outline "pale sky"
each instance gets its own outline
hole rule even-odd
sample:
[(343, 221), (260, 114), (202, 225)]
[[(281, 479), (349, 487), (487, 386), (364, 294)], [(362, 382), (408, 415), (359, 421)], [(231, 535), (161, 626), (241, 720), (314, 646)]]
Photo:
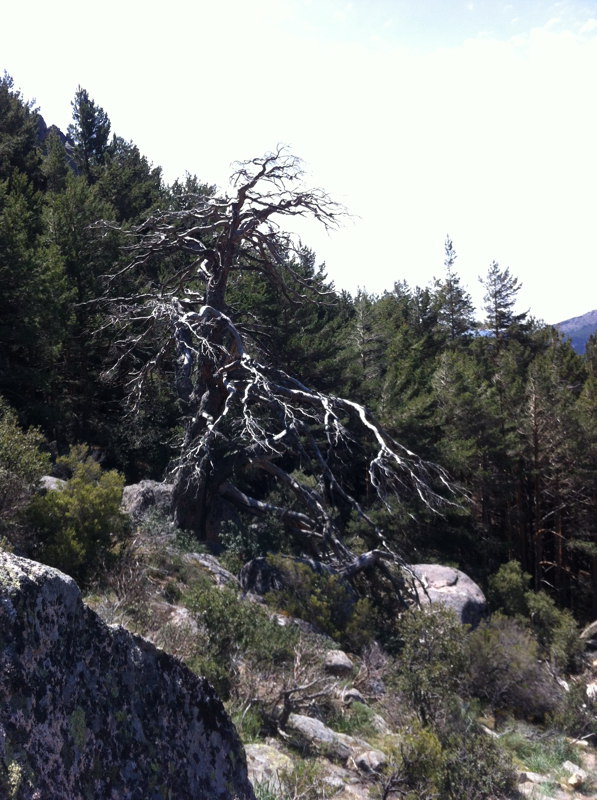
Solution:
[(452, 0), (171, 0), (167, 3), (132, 0), (105, 0), (101, 3), (62, 0), (15, 3), (2, 9), (0, 68), (11, 74), (27, 100), (34, 97), (47, 123), (66, 129), (71, 119), (71, 100), (79, 83), (109, 115), (114, 133), (133, 141), (153, 164), (162, 166), (168, 182), (188, 172), (224, 187), (233, 161), (258, 156), (284, 142), (305, 162), (311, 184), (323, 187), (355, 216), (329, 237), (310, 227), (300, 232), (339, 289), (381, 292), (400, 279), (421, 287), (443, 274), (444, 239), (449, 233), (458, 254), (456, 270), (478, 305), (483, 295), (478, 279), (494, 259), (523, 282), (519, 307), (548, 322), (561, 321), (597, 308), (597, 2), (530, 0)]

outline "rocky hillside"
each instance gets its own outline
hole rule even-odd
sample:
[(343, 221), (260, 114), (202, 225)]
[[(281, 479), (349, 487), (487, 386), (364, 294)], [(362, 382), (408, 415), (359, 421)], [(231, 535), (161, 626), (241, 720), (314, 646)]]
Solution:
[[(258, 800), (321, 800), (368, 800), (425, 797), (431, 792), (447, 800), (532, 797), (594, 797), (595, 752), (589, 743), (596, 732), (595, 671), (587, 655), (565, 685), (540, 658), (535, 638), (522, 623), (499, 616), (487, 617), (487, 601), (479, 586), (456, 568), (414, 564), (415, 588), (423, 608), (400, 622), (398, 647), (388, 638), (384, 644), (367, 637), (368, 616), (360, 616), (358, 633), (333, 631), (325, 612), (339, 586), (320, 574), (305, 595), (297, 584), (287, 593), (281, 559), (255, 559), (234, 575), (230, 555), (220, 561), (208, 553), (186, 551), (197, 543), (184, 538), (161, 516), (142, 517), (151, 507), (168, 505), (164, 486), (147, 483), (125, 490), (125, 506), (140, 522), (128, 569), (113, 577), (112, 587), (88, 599), (107, 620), (125, 624), (177, 655), (216, 684), (245, 744), (249, 772)], [(295, 575), (308, 582), (311, 566), (303, 561)], [(571, 652), (581, 655), (578, 634), (571, 631)], [(302, 603), (302, 619), (295, 616), (298, 603)], [(471, 633), (466, 623), (478, 626)]]
[[(99, 798), (309, 800), (391, 800), (438, 797), (444, 800), (502, 800), (524, 796), (587, 799), (595, 797), (595, 751), (591, 744), (597, 735), (596, 626), (589, 627), (581, 640), (563, 616), (552, 615), (551, 626), (561, 629), (558, 646), (542, 643), (523, 619), (487, 613), (487, 601), (479, 586), (456, 568), (424, 564), (412, 566), (413, 591), (422, 605), (376, 627), (368, 605), (356, 600), (338, 578), (304, 559), (257, 559), (233, 575), (230, 554), (221, 561), (203, 551), (155, 509), (168, 507), (168, 490), (165, 485), (147, 483), (126, 489), (124, 506), (136, 521), (134, 537), (102, 584), (83, 602), (74, 581), (56, 570), (0, 551), (0, 697), (0, 796), (14, 800)], [(516, 572), (511, 570), (506, 581), (509, 598), (516, 595)], [(574, 673), (563, 678), (564, 658), (576, 659)], [(534, 596), (536, 617), (546, 617)]]

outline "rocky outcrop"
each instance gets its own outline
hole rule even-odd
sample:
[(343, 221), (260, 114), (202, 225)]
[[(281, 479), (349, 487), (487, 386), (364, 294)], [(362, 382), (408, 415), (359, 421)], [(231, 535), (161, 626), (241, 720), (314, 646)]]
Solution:
[(415, 584), (419, 602), (424, 603), (440, 603), (454, 610), (463, 624), (478, 625), (487, 612), (487, 604), (485, 596), (479, 586), (466, 574), (455, 568), (433, 564), (411, 564), (411, 569), (416, 577)]
[[(317, 719), (298, 714), (290, 714), (285, 728), (291, 737), (299, 747), (306, 747), (316, 752), (325, 754), (328, 758), (346, 763), (349, 759), (360, 769), (370, 773), (373, 760), (377, 765), (376, 770), (388, 762), (384, 753), (375, 749), (364, 740), (347, 734), (336, 732)], [(367, 763), (366, 767), (361, 765)]]
[(83, 602), (75, 582), (56, 570), (0, 551), (0, 797), (15, 800), (80, 800), (97, 797), (107, 800), (247, 800), (255, 798), (248, 779), (243, 748), (235, 730), (214, 690), (177, 660), (121, 628), (109, 628)]
[(293, 771), (294, 765), (292, 759), (280, 750), (276, 743), (251, 743), (246, 746), (246, 752), (249, 775), (253, 784), (265, 785), (273, 792), (281, 792), (281, 777), (285, 774), (289, 774)]
[(324, 670), (329, 674), (341, 677), (347, 677), (353, 673), (354, 669), (354, 664), (347, 655), (347, 654), (340, 650), (330, 650), (325, 655), (323, 666)]
[(185, 553), (183, 557), (184, 562), (198, 569), (208, 575), (217, 586), (231, 586), (234, 588), (239, 588), (239, 581), (234, 575), (220, 565), (219, 561), (213, 556), (209, 554), (191, 552), (193, 553)]
[(44, 475), (39, 480), (37, 488), (40, 494), (45, 494), (49, 491), (61, 491), (65, 488), (67, 483), (65, 480), (49, 475)]
[(123, 491), (122, 510), (137, 521), (152, 511), (156, 511), (167, 516), (171, 513), (173, 485), (151, 480), (144, 480), (138, 483), (126, 486)]

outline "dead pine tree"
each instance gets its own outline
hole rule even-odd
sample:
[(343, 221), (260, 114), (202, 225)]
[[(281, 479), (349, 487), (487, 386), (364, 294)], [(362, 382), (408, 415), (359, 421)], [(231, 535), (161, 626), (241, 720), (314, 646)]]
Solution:
[[(257, 344), (248, 327), (236, 320), (226, 300), (231, 281), (238, 273), (255, 272), (274, 285), (278, 292), (296, 301), (314, 299), (315, 285), (294, 267), (302, 245), (280, 227), (286, 217), (313, 217), (328, 229), (336, 227), (345, 212), (321, 190), (304, 188), (301, 162), (281, 147), (274, 152), (239, 165), (231, 178), (232, 196), (196, 196), (182, 209), (157, 213), (131, 233), (131, 261), (122, 272), (135, 274), (168, 258), (169, 268), (142, 291), (110, 299), (112, 321), (120, 331), (121, 363), (130, 363), (133, 353), (137, 366), (129, 375), (132, 406), (142, 397), (153, 371), (170, 358), (184, 425), (184, 435), (174, 473), (174, 517), (180, 527), (193, 531), (200, 540), (215, 540), (223, 502), (251, 515), (275, 515), (305, 549), (350, 576), (375, 567), (387, 571), (388, 562), (403, 562), (388, 544), (382, 531), (374, 531), (376, 547), (356, 559), (344, 543), (331, 497), (354, 508), (366, 520), (367, 514), (343, 486), (333, 464), (348, 463), (355, 437), (369, 440), (368, 481), (385, 505), (407, 492), (415, 492), (422, 502), (434, 506), (444, 501), (439, 486), (451, 491), (442, 469), (424, 462), (389, 436), (361, 404), (317, 391), (277, 367)], [(250, 495), (241, 482), (246, 470), (256, 471), (279, 485), (292, 502), (279, 506)], [(285, 467), (290, 457), (318, 481), (304, 482)], [(152, 351), (143, 346), (149, 341), (158, 342)]]

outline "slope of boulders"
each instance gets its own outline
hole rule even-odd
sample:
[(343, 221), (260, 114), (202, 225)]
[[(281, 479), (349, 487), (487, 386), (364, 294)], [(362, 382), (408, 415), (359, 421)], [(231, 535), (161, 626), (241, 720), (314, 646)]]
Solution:
[[(134, 532), (115, 563), (85, 602), (103, 618), (110, 637), (133, 648), (143, 664), (157, 653), (153, 706), (167, 700), (170, 711), (159, 715), (167, 726), (173, 708), (189, 706), (183, 698), (168, 695), (170, 654), (187, 682), (194, 672), (207, 695), (215, 688), (245, 745), (248, 774), (258, 800), (313, 800), (331, 796), (341, 800), (370, 800), (438, 796), (451, 800), (517, 797), (593, 797), (596, 790), (594, 778), (597, 699), (595, 695), (594, 626), (589, 626), (573, 644), (567, 618), (553, 617), (562, 628), (555, 640), (539, 640), (531, 624), (520, 617), (488, 613), (488, 603), (479, 586), (457, 568), (417, 563), (408, 570), (412, 609), (380, 612), (368, 600), (364, 602), (346, 580), (309, 558), (290, 556), (261, 557), (239, 568), (238, 558), (199, 551), (197, 542), (168, 522), (169, 490), (160, 485), (146, 482), (125, 492), (125, 508), (134, 520)], [(151, 772), (153, 784), (143, 796), (160, 798), (158, 786), (171, 786), (158, 769), (163, 757), (171, 764), (195, 752), (179, 729), (164, 735), (178, 749), (174, 755), (156, 755), (148, 741), (165, 733), (136, 718), (128, 706), (138, 702), (121, 693), (122, 713), (132, 726), (139, 787)], [(52, 735), (54, 746), (75, 754), (60, 763), (87, 769), (89, 760), (72, 745), (98, 746), (94, 732), (101, 727), (87, 707), (82, 687), (76, 714)], [(30, 755), (5, 747), (3, 781), (16, 798), (28, 798), (33, 784)], [(227, 782), (239, 797), (251, 796), (242, 752), (231, 728), (228, 750), (241, 755), (231, 759), (241, 772)], [(206, 795), (176, 786), (171, 796), (218, 796), (219, 777)], [(197, 757), (198, 765), (215, 764), (207, 736), (207, 751)], [(98, 749), (116, 763), (125, 756), (102, 745)], [(30, 720), (26, 737), (35, 742), (35, 722)], [(69, 784), (68, 796), (77, 797), (77, 778)], [(5, 703), (5, 720), (16, 714), (13, 706)], [(573, 675), (565, 674), (563, 664), (575, 662)], [(120, 785), (118, 797), (136, 796)], [(542, 612), (538, 598), (531, 598), (539, 618)], [(157, 684), (162, 667), (164, 662), (164, 686)], [(145, 683), (140, 674), (126, 684)], [(106, 697), (101, 709), (111, 708)]]
[[(127, 574), (132, 582), (115, 573), (106, 589), (89, 600), (108, 619), (127, 625), (180, 657), (216, 685), (244, 741), (249, 772), (258, 796), (267, 800), (280, 797), (397, 798), (416, 791), (422, 796), (450, 783), (471, 787), (469, 797), (561, 796), (591, 797), (595, 789), (592, 771), (594, 763), (590, 717), (590, 660), (585, 660), (585, 669), (564, 684), (535, 654), (528, 631), (515, 620), (486, 620), (486, 600), (478, 586), (457, 569), (416, 564), (422, 610), (423, 627), (397, 628), (399, 635), (418, 644), (410, 652), (408, 643), (388, 641), (390, 649), (373, 639), (351, 652), (310, 620), (297, 619), (270, 601), (284, 596), (278, 573), (273, 585), (265, 561), (242, 570), (241, 581), (214, 555), (193, 551), (165, 519), (149, 517), (137, 534)], [(470, 695), (469, 654), (464, 645), (475, 635), (479, 648), (506, 645), (496, 664), (503, 670), (503, 658), (510, 658), (515, 669), (527, 669), (528, 680), (540, 684), (540, 703), (520, 706), (523, 715), (534, 719), (533, 725), (517, 718), (517, 697), (498, 682), (494, 696), (477, 701)], [(477, 633), (467, 633), (472, 617), (478, 626)], [(580, 720), (585, 697), (589, 713)], [(518, 650), (529, 648), (527, 662)], [(477, 666), (485, 676), (486, 661)]]

